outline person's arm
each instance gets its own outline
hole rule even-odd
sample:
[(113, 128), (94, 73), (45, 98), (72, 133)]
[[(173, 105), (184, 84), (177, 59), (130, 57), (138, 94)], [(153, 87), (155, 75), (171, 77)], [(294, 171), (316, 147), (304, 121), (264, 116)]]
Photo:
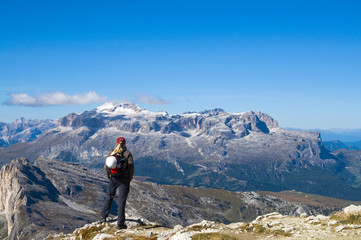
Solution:
[[(108, 179), (110, 178), (110, 171), (106, 164), (104, 166), (104, 170)], [(109, 151), (108, 153), (108, 157), (111, 156), (112, 151)]]
[(133, 178), (134, 172), (134, 160), (132, 154), (128, 151), (127, 150), (124, 154), (124, 157), (126, 157), (128, 161), (128, 165), (129, 175), (130, 182)]
[(104, 168), (105, 172), (108, 179), (110, 178), (109, 168), (108, 168), (106, 164), (105, 163)]

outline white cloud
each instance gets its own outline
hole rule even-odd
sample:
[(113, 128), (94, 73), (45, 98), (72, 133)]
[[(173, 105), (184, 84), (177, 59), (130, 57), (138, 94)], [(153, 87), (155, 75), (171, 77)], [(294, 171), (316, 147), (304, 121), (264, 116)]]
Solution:
[(82, 105), (97, 102), (104, 102), (108, 98), (99, 96), (95, 91), (89, 91), (88, 93), (84, 94), (67, 95), (63, 93), (58, 91), (59, 92), (39, 94), (32, 96), (24, 93), (10, 94), (10, 99), (3, 104), (8, 105), (15, 105), (26, 106), (37, 107), (61, 105)]
[(162, 105), (170, 104), (173, 103), (169, 100), (165, 100), (159, 97), (160, 96), (154, 97), (149, 95), (143, 94), (141, 94), (139, 98), (141, 102), (145, 104)]

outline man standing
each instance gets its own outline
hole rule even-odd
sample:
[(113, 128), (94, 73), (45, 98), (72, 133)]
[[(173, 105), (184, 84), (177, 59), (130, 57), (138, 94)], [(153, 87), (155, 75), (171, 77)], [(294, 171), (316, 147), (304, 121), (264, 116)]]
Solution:
[(117, 139), (117, 145), (115, 149), (110, 152), (108, 156), (114, 156), (114, 164), (110, 166), (108, 162), (104, 165), (104, 169), (109, 180), (108, 191), (106, 200), (105, 200), (103, 208), (101, 212), (101, 222), (106, 222), (106, 218), (108, 217), (113, 199), (116, 193), (116, 190), (119, 189), (118, 214), (118, 218), (117, 225), (118, 229), (126, 229), (127, 227), (125, 224), (125, 209), (127, 197), (129, 192), (130, 184), (134, 174), (134, 165), (133, 158), (131, 152), (127, 150), (126, 145), (126, 141), (122, 136)]

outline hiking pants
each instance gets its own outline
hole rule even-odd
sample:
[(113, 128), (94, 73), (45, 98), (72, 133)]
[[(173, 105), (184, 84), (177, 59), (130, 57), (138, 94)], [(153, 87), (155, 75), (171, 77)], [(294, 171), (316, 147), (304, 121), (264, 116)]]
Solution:
[(111, 207), (111, 205), (117, 189), (119, 189), (118, 208), (118, 223), (117, 221), (118, 226), (120, 226), (124, 225), (125, 221), (125, 210), (126, 202), (129, 191), (130, 186), (130, 182), (129, 178), (125, 177), (119, 178), (112, 177), (109, 179), (108, 192), (107, 197), (104, 203), (104, 205), (101, 213), (101, 217), (106, 218), (109, 214)]

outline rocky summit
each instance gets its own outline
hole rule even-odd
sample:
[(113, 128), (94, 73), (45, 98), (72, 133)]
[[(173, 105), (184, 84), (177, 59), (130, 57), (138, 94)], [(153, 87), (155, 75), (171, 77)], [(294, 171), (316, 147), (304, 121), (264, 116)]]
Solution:
[[(0, 239), (43, 239), (50, 234), (65, 233), (72, 233), (75, 229), (99, 220), (99, 213), (106, 195), (108, 181), (103, 173), (82, 166), (78, 163), (67, 162), (40, 158), (33, 163), (23, 158), (14, 160), (2, 167), (0, 173)], [(294, 191), (282, 193), (256, 192), (234, 192), (218, 189), (196, 189), (179, 186), (161, 185), (154, 183), (132, 180), (131, 187), (126, 209), (129, 219), (128, 224), (139, 224), (138, 218), (144, 223), (151, 222), (168, 229), (179, 225), (186, 226), (198, 223), (205, 220), (228, 224), (243, 221), (252, 221), (259, 215), (275, 212), (286, 215), (299, 216), (303, 214), (310, 215), (329, 215), (351, 203), (347, 201), (300, 193)], [(116, 214), (117, 205), (115, 201), (112, 207), (111, 214)]]
[(309, 239), (353, 240), (361, 238), (361, 206), (351, 206), (346, 208), (342, 211), (330, 216), (319, 215), (315, 216), (307, 216), (307, 213), (297, 217), (285, 215), (275, 212), (259, 216), (251, 222), (239, 222), (228, 224), (224, 224), (206, 220), (187, 226), (178, 225), (173, 228), (169, 228), (132, 216), (128, 215), (127, 218), (128, 229), (122, 230), (117, 230), (115, 219), (106, 223), (94, 223), (88, 224), (81, 228), (77, 229), (71, 234), (60, 233), (47, 236), (46, 240), (70, 240), (81, 239), (104, 240), (132, 239), (136, 240), (140, 239), (149, 240), (186, 240), (209, 239), (249, 240), (272, 239), (302, 240)]
[(1, 150), (0, 165), (19, 157), (26, 157), (32, 162), (41, 157), (73, 162), (95, 169), (101, 169), (109, 150), (115, 147), (115, 139), (120, 136), (126, 137), (128, 149), (132, 152), (135, 159), (135, 175), (142, 176), (149, 181), (161, 184), (174, 184), (195, 187), (219, 188), (235, 191), (249, 191), (262, 190), (273, 191), (294, 190), (353, 200), (361, 200), (361, 194), (357, 183), (357, 178), (348, 163), (331, 154), (323, 145), (318, 132), (311, 132), (288, 130), (279, 127), (277, 121), (268, 115), (260, 112), (230, 113), (217, 109), (200, 112), (189, 112), (178, 115), (171, 115), (165, 112), (152, 112), (142, 109), (131, 103), (107, 103), (95, 109), (81, 113), (72, 113), (60, 119), (57, 126), (38, 136), (35, 141), (22, 144), (16, 144)]

